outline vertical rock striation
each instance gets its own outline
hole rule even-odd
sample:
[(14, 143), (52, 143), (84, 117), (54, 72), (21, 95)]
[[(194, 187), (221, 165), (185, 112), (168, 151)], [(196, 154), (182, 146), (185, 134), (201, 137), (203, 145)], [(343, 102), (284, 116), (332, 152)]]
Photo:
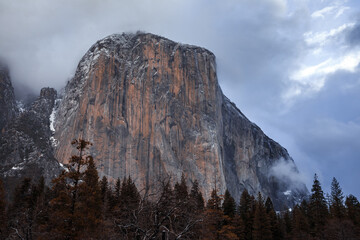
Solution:
[(62, 169), (58, 162), (54, 157), (51, 139), (52, 133), (50, 129), (50, 116), (52, 112), (57, 94), (55, 90), (51, 88), (43, 88), (40, 93), (40, 97), (31, 104), (29, 108), (20, 113), (3, 129), (3, 133), (0, 138), (0, 176), (3, 180), (9, 196), (14, 188), (21, 182), (24, 177), (29, 177), (36, 181), (42, 176), (45, 178), (45, 182), (49, 184), (53, 178), (59, 174)]
[[(289, 190), (290, 186), (270, 174), (272, 165), (280, 159), (293, 162), (286, 150), (269, 138), (255, 125), (248, 120), (222, 93), (217, 81), (215, 57), (209, 50), (198, 47), (176, 43), (165, 38), (150, 34), (139, 33), (135, 34), (114, 34), (95, 43), (81, 60), (76, 71), (74, 78), (67, 83), (64, 95), (56, 112), (54, 137), (58, 143), (55, 150), (56, 157), (59, 161), (67, 163), (73, 151), (70, 144), (72, 139), (81, 137), (92, 142), (93, 146), (90, 150), (96, 161), (101, 174), (113, 178), (131, 176), (140, 188), (150, 187), (163, 177), (171, 176), (178, 180), (183, 171), (189, 180), (198, 180), (205, 196), (209, 197), (211, 190), (216, 186), (222, 194), (227, 187), (238, 200), (242, 190), (246, 187), (253, 195), (259, 191), (278, 200), (278, 205), (287, 201), (288, 197), (283, 197), (282, 191)], [(293, 191), (292, 199), (308, 193), (304, 185), (297, 191)]]
[(17, 111), (14, 90), (11, 83), (7, 66), (0, 62), (0, 135), (7, 124), (14, 118), (15, 118)]

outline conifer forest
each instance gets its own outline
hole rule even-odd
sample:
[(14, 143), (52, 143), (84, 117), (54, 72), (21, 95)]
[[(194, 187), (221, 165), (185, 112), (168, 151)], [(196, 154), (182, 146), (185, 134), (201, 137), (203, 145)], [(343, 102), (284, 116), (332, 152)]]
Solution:
[(131, 178), (126, 176), (122, 179), (111, 180), (104, 177), (100, 179), (93, 159), (87, 152), (90, 142), (80, 139), (71, 143), (78, 150), (78, 154), (73, 156), (65, 169), (57, 178), (53, 179), (51, 186), (46, 186), (42, 177), (37, 183), (28, 178), (23, 179), (10, 198), (5, 197), (4, 185), (0, 184), (0, 239), (144, 239), (244, 239), (248, 240), (305, 239), (360, 239), (360, 203), (354, 195), (344, 196), (338, 181), (333, 177), (330, 194), (324, 194), (316, 173), (309, 197), (291, 208), (284, 206), (281, 211), (275, 211), (271, 199), (260, 195), (252, 196), (245, 190), (239, 199), (234, 199), (228, 191), (221, 193), (215, 188), (207, 202), (203, 197), (195, 178), (191, 187), (186, 185), (186, 178), (183, 173), (180, 182), (173, 183), (171, 177), (159, 180), (155, 190), (138, 189)]

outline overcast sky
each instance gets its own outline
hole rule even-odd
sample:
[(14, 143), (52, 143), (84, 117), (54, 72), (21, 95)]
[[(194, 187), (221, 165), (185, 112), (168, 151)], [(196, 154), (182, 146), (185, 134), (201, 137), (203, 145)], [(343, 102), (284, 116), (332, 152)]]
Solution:
[(328, 193), (332, 177), (337, 177), (345, 193), (360, 197), (360, 39), (360, 1), (356, 0), (172, 0), (58, 0), (54, 1), (42, 0), (23, 1), (19, 0), (0, 0), (0, 56), (10, 67), (13, 84), (19, 97), (31, 93), (38, 94), (41, 88), (47, 86), (61, 89), (73, 74), (80, 59), (93, 43), (109, 34), (140, 30), (161, 35), (175, 41), (206, 47), (216, 55), (219, 81), (224, 93), (254, 122), (262, 128), (266, 134), (287, 148), (307, 182), (310, 190), (315, 171), (319, 176), (324, 189)]

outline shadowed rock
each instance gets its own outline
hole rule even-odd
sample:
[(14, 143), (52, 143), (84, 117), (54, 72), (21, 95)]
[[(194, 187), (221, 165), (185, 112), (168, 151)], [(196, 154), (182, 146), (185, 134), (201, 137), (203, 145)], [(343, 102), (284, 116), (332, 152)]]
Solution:
[(4, 127), (15, 117), (17, 112), (14, 90), (10, 80), (8, 68), (4, 64), (0, 62), (0, 136)]
[(13, 190), (25, 177), (29, 177), (36, 181), (42, 176), (44, 176), (46, 184), (50, 184), (51, 180), (59, 174), (62, 169), (56, 159), (54, 158), (51, 139), (52, 133), (49, 127), (50, 123), (50, 116), (54, 107), (55, 99), (57, 94), (55, 90), (51, 88), (43, 88), (39, 98), (32, 103), (29, 107), (21, 112), (3, 129), (3, 133), (0, 139), (0, 176), (3, 180), (9, 196)]

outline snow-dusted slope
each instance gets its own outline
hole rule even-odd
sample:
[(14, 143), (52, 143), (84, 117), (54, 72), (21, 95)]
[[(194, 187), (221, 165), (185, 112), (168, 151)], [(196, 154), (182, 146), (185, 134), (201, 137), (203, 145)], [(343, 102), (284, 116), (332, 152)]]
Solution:
[(49, 88), (43, 88), (38, 99), (32, 103), (30, 107), (19, 112), (17, 116), (5, 127), (0, 139), (0, 177), (3, 181), (8, 192), (11, 192), (22, 179), (26, 177), (30, 177), (35, 181), (43, 175), (47, 184), (61, 172), (61, 167), (58, 162), (54, 157), (50, 139), (52, 135), (50, 128), (50, 117), (54, 104), (56, 96), (56, 90)]

